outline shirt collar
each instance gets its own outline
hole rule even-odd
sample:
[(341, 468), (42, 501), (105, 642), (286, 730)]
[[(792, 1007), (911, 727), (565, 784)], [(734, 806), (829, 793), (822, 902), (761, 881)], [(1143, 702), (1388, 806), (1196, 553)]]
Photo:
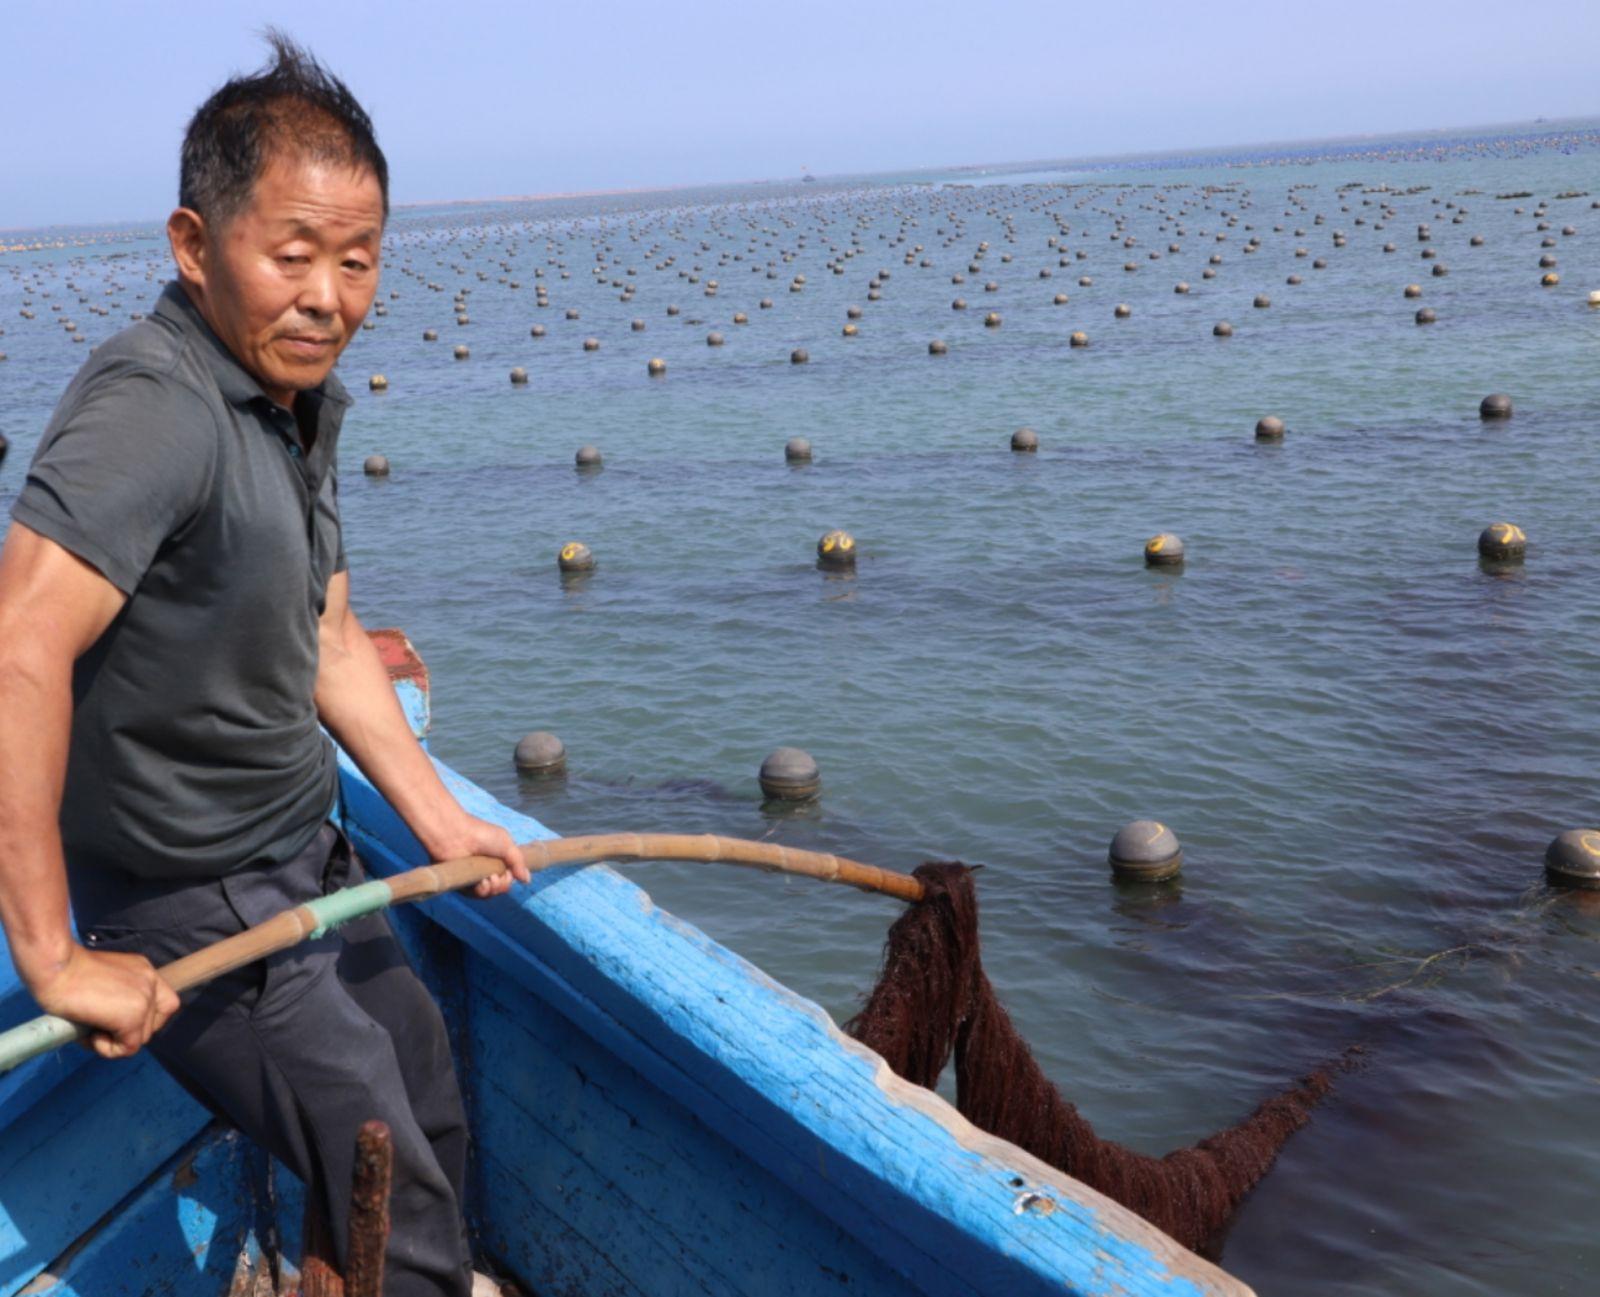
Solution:
[[(178, 281), (174, 280), (165, 286), (153, 312), (174, 324), (197, 343), (198, 350), (224, 398), (234, 405), (245, 405), (257, 400), (273, 405), (255, 378), (248, 373), (213, 330)], [(352, 399), (337, 375), (330, 371), (323, 383), (311, 391), (316, 394), (319, 403), (328, 402), (340, 407), (351, 405)]]

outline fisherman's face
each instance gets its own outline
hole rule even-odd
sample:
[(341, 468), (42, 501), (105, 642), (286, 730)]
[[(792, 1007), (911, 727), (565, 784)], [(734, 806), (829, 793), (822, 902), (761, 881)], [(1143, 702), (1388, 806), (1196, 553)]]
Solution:
[(289, 156), (271, 160), (257, 178), (250, 203), (216, 230), (206, 229), (202, 313), (237, 360), (251, 373), (271, 400), (292, 409), (295, 393), (319, 386), (358, 329), (377, 293), (384, 214), (382, 188), (372, 171)]

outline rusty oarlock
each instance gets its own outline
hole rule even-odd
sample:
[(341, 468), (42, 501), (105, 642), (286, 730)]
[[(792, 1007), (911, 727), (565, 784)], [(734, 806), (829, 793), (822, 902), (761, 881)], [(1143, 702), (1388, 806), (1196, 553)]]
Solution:
[(382, 1297), (384, 1255), (390, 1229), (389, 1208), (393, 1153), (391, 1133), (385, 1123), (375, 1120), (365, 1123), (358, 1132), (351, 1202), (347, 1263), (344, 1277), (339, 1275), (331, 1230), (312, 1198), (308, 1197), (304, 1225), (304, 1254), (301, 1272), (301, 1297)]

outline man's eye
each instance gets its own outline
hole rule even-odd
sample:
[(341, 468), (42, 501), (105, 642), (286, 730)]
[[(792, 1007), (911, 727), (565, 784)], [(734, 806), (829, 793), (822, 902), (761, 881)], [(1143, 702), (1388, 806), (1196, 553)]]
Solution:
[(347, 269), (358, 272), (366, 272), (369, 268), (366, 264), (357, 260), (347, 260), (344, 264)]
[(298, 265), (307, 263), (309, 259), (301, 255), (280, 255), (279, 260), (282, 264)]

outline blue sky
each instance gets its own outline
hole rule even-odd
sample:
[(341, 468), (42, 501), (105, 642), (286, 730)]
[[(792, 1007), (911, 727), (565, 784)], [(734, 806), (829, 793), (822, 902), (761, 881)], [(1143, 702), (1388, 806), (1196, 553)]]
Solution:
[(1483, 0), (1292, 3), (992, 0), (972, 5), (933, 0), (634, 2), (398, 3), (115, 3), (8, 6), (4, 18), (5, 75), (0, 78), (0, 226), (163, 218), (175, 199), (178, 142), (190, 111), (230, 72), (258, 67), (264, 51), (255, 34), (268, 21), (286, 28), (347, 80), (375, 117), (398, 202), (746, 179), (814, 172), (832, 173), (1167, 149), (1600, 113), (1600, 87), (1590, 67), (1600, 43), (1600, 5), (1589, 0), (1533, 11)]

